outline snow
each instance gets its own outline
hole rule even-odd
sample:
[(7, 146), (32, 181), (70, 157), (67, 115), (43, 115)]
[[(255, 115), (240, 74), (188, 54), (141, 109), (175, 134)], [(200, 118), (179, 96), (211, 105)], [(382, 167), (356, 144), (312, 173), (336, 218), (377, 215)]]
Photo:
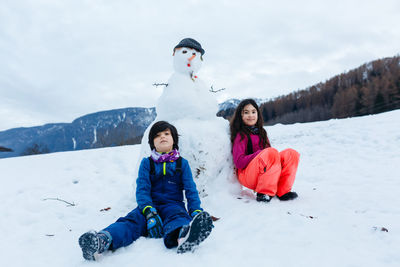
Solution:
[(373, 69), (373, 64), (370, 62), (371, 63), (367, 63), (366, 66), (365, 70), (362, 75), (363, 76), (362, 78), (363, 80), (367, 80), (368, 78), (368, 73), (372, 71)]
[(97, 128), (93, 128), (93, 140), (92, 144), (95, 144), (97, 141)]
[[(177, 255), (174, 249), (166, 249), (162, 241), (141, 238), (131, 245), (106, 255), (97, 264), (83, 261), (78, 243), (79, 235), (90, 229), (101, 230), (136, 207), (134, 192), (136, 175), (133, 170), (140, 154), (140, 145), (57, 153), (4, 159), (0, 160), (2, 185), (0, 197), (2, 218), (0, 224), (2, 230), (0, 248), (0, 261), (2, 266), (24, 267), (31, 266), (227, 266), (340, 266), (400, 266), (400, 220), (399, 192), (400, 140), (400, 110), (377, 115), (312, 123), (288, 125), (277, 125), (266, 128), (273, 145), (280, 150), (290, 146), (301, 153), (301, 160), (294, 188), (300, 198), (289, 202), (281, 202), (275, 198), (268, 204), (257, 203), (250, 191), (246, 190), (241, 193), (242, 199), (227, 189), (233, 182), (227, 178), (209, 181), (208, 197), (202, 198), (202, 206), (213, 215), (220, 218), (208, 239), (192, 254)], [(70, 206), (63, 202), (47, 198), (58, 198), (76, 205)], [(110, 206), (109, 211), (99, 211)], [(389, 231), (382, 231), (382, 226)]]
[(368, 72), (366, 69), (362, 74), (362, 78), (363, 80), (367, 80), (368, 78)]

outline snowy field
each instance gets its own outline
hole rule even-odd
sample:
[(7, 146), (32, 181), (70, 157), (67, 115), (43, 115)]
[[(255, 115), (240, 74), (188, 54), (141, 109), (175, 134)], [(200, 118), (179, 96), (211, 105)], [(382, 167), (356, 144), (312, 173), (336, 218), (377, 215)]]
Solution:
[[(302, 154), (294, 191), (298, 192), (299, 198), (290, 202), (281, 202), (275, 198), (269, 204), (257, 203), (245, 190), (240, 200), (222, 185), (229, 181), (219, 181), (210, 187), (209, 196), (202, 199), (204, 209), (220, 219), (209, 238), (193, 253), (177, 255), (174, 250), (166, 249), (161, 240), (141, 238), (130, 246), (108, 254), (99, 262), (84, 262), (77, 240), (80, 235), (90, 229), (100, 230), (135, 208), (134, 186), (135, 176), (133, 171), (137, 162), (140, 146), (130, 146), (4, 159), (0, 159), (1, 195), (1, 220), (0, 265), (9, 267), (82, 266), (303, 266), (400, 266), (400, 110), (372, 116), (284, 126), (278, 125), (266, 128), (273, 146), (281, 150), (290, 146)], [(73, 206), (50, 198), (56, 198), (70, 202)]]

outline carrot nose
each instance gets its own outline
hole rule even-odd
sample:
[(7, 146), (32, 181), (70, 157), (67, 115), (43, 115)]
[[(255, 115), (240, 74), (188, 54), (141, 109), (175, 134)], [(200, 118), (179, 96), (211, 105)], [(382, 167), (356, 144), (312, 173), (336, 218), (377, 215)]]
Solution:
[(194, 55), (191, 55), (193, 56), (188, 59), (190, 61), (194, 59), (196, 55), (195, 53)]

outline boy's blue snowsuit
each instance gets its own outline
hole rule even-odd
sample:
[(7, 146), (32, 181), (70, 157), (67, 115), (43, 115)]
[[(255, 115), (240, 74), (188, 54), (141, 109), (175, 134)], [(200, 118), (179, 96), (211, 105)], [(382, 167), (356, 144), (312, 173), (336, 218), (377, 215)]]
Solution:
[[(120, 247), (127, 246), (137, 239), (141, 236), (147, 236), (147, 222), (145, 216), (141, 213), (146, 206), (150, 206), (155, 207), (163, 222), (164, 243), (167, 248), (177, 246), (177, 239), (180, 227), (189, 224), (192, 219), (190, 215), (194, 210), (201, 210), (199, 195), (192, 177), (191, 171), (187, 160), (182, 157), (182, 172), (176, 171), (176, 162), (155, 163), (155, 175), (150, 175), (150, 158), (144, 158), (141, 162), (137, 179), (136, 198), (138, 206), (124, 217), (119, 218), (116, 222), (112, 224), (103, 230), (109, 232), (112, 237), (112, 243), (109, 249), (115, 250)], [(185, 192), (189, 214), (186, 209), (183, 200), (183, 189)]]

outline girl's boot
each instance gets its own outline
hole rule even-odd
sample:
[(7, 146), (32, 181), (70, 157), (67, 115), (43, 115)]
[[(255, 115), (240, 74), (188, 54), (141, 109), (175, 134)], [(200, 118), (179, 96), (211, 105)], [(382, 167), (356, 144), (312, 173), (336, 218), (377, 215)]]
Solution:
[(298, 194), (295, 192), (289, 192), (285, 194), (280, 197), (278, 195), (278, 197), (281, 201), (285, 201), (292, 200), (298, 197)]

